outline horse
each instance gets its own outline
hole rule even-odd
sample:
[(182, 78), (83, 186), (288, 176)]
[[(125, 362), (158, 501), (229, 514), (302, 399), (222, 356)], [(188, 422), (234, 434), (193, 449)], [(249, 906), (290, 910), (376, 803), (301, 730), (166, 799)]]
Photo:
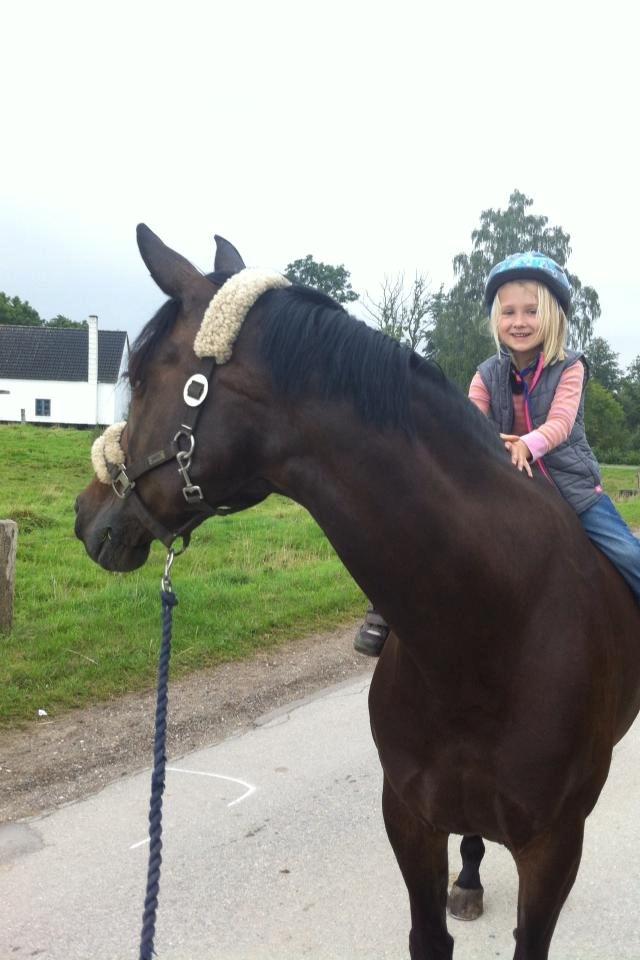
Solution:
[[(477, 892), (483, 838), (505, 845), (515, 860), (519, 878), (514, 960), (546, 960), (558, 916), (579, 870), (585, 822), (607, 778), (613, 746), (630, 727), (640, 707), (639, 609), (623, 579), (587, 539), (577, 517), (545, 477), (531, 478), (514, 469), (493, 426), (434, 364), (356, 319), (321, 292), (285, 282), (250, 283), (251, 297), (241, 293), (244, 264), (235, 246), (219, 239), (214, 272), (205, 276), (142, 224), (138, 228), (138, 249), (152, 277), (169, 299), (142, 331), (130, 357), (131, 404), (128, 422), (95, 452), (100, 473), (76, 500), (76, 531), (91, 558), (109, 571), (129, 571), (145, 563), (154, 537), (170, 546), (209, 517), (250, 507), (276, 492), (301, 504), (319, 524), (349, 572), (392, 628), (373, 675), (369, 696), (371, 729), (383, 772), (382, 809), (385, 828), (409, 894), (411, 960), (452, 960), (454, 942), (447, 928), (448, 836), (461, 834), (465, 865), (457, 893)], [(239, 318), (227, 314), (236, 283), (244, 306)], [(216, 344), (202, 350), (204, 324)]]

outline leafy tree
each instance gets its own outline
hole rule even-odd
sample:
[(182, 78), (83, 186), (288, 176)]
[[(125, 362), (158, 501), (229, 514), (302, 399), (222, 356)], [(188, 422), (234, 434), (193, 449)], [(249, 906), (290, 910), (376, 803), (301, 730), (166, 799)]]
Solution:
[(0, 291), (0, 324), (13, 325), (44, 326), (57, 328), (62, 327), (85, 329), (89, 326), (86, 320), (80, 322), (74, 321), (60, 314), (49, 320), (43, 320), (38, 313), (27, 301), (23, 301), (17, 296), (11, 297)]
[(308, 254), (305, 258), (296, 260), (288, 264), (285, 270), (285, 276), (293, 282), (313, 287), (327, 294), (342, 304), (358, 300), (358, 294), (351, 288), (350, 273), (342, 264), (336, 266), (315, 261), (312, 255)]
[(632, 362), (627, 369), (625, 378), (636, 385), (640, 386), (640, 354)]
[(614, 393), (619, 386), (622, 373), (618, 361), (619, 354), (614, 352), (607, 341), (600, 337), (595, 337), (584, 351), (589, 364), (591, 376), (607, 390)]
[(46, 327), (63, 328), (73, 328), (86, 329), (88, 328), (88, 324), (86, 320), (78, 322), (79, 321), (74, 321), (62, 315), (58, 314), (57, 316), (45, 322)]
[(447, 295), (442, 288), (433, 298), (432, 308), (433, 326), (429, 336), (426, 354), (437, 361), (447, 376), (453, 380), (466, 392), (479, 363), (495, 352), (495, 344), (490, 333), (485, 310), (481, 305), (468, 301), (460, 290), (455, 289)]
[(4, 292), (0, 292), (0, 324), (17, 325), (42, 326), (42, 320), (36, 310), (27, 301), (23, 301), (17, 296), (11, 297), (7, 296)]
[[(621, 378), (617, 395), (624, 411), (627, 427), (630, 432), (640, 432), (640, 356), (638, 356), (627, 369), (625, 376)], [(636, 439), (628, 441), (637, 449), (640, 445)]]
[[(511, 194), (506, 210), (487, 209), (481, 213), (479, 229), (472, 231), (472, 252), (458, 254), (453, 261), (455, 282), (448, 294), (441, 291), (434, 314), (434, 329), (432, 347), (435, 357), (449, 375), (459, 379), (452, 371), (458, 369), (463, 377), (486, 356), (486, 346), (492, 343), (483, 331), (484, 304), (483, 297), (486, 277), (492, 266), (512, 253), (535, 249), (547, 254), (564, 267), (571, 252), (570, 236), (559, 227), (549, 227), (547, 217), (533, 215), (529, 210), (534, 201), (515, 189)], [(569, 345), (582, 348), (590, 340), (595, 320), (600, 316), (599, 298), (594, 288), (583, 286), (577, 275), (568, 274), (573, 290), (572, 310), (569, 320)]]
[(607, 455), (607, 451), (624, 449), (628, 439), (625, 427), (625, 417), (622, 405), (604, 386), (595, 380), (591, 380), (587, 387), (585, 402), (585, 428), (590, 443), (594, 448), (599, 458), (606, 460), (610, 459)]
[(428, 343), (429, 329), (432, 324), (431, 310), (433, 298), (426, 277), (420, 274), (416, 275), (409, 289), (405, 288), (404, 274), (400, 274), (393, 278), (385, 277), (381, 285), (380, 299), (375, 301), (367, 295), (367, 300), (364, 304), (365, 309), (375, 324), (381, 331), (406, 344), (416, 351), (424, 349)]

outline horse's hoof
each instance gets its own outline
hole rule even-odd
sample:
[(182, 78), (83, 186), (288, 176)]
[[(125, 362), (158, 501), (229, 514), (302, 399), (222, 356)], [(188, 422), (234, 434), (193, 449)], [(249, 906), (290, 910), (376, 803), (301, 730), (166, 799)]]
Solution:
[(447, 908), (450, 916), (455, 919), (468, 921), (478, 919), (483, 913), (483, 888), (471, 889), (464, 889), (454, 883), (451, 888), (448, 898)]

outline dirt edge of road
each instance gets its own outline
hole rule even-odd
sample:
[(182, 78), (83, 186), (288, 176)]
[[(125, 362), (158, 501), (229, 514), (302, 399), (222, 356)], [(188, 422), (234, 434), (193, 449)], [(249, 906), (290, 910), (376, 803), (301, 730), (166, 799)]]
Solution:
[[(43, 814), (90, 795), (119, 778), (151, 765), (155, 690), (140, 694), (133, 694), (57, 717), (47, 716), (21, 730), (0, 730), (0, 823)], [(369, 677), (377, 661), (355, 654), (352, 644), (357, 622), (327, 633), (309, 636), (269, 650), (263, 650), (246, 660), (224, 664), (169, 683), (168, 757), (173, 760), (196, 749), (217, 743), (252, 726), (260, 717), (291, 702), (308, 696), (327, 686), (359, 676)]]

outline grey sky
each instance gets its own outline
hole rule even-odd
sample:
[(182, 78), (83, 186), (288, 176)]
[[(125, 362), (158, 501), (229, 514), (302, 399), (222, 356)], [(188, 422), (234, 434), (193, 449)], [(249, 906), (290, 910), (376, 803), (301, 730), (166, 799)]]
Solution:
[(534, 209), (571, 233), (573, 254), (568, 267), (599, 292), (603, 312), (596, 333), (608, 340), (626, 365), (640, 352), (638, 96), (637, 16), (632, 2), (516, 4), (489, 0), (483, 3), (369, 2), (175, 2), (132, 0), (38, 3), (25, 0), (3, 7), (1, 71), (3, 147), (0, 156), (0, 289), (30, 301), (45, 318), (61, 313), (76, 319), (98, 312), (101, 327), (127, 329), (133, 337), (163, 298), (148, 276), (135, 246), (135, 224), (142, 220), (202, 269), (211, 269), (214, 231), (238, 245), (248, 264), (280, 268), (305, 254), (349, 268), (354, 289), (375, 295), (385, 273), (425, 271), (435, 287), (452, 282), (452, 256), (468, 249), (482, 209), (504, 205), (515, 186), (536, 200)]

